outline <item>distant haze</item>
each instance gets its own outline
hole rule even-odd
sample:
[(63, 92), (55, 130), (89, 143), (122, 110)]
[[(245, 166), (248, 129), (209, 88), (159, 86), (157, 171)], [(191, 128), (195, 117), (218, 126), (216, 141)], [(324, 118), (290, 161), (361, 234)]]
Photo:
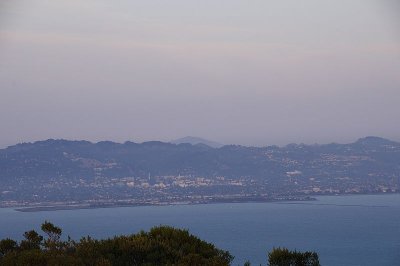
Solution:
[(374, 135), (400, 141), (400, 4), (395, 0), (363, 0), (343, 1), (329, 0), (289, 1), (201, 0), (138, 1), (124, 0), (109, 1), (103, 0), (1, 0), (0, 8), (0, 147), (22, 142), (53, 138), (142, 142), (148, 140), (168, 141), (186, 136), (197, 136), (224, 144), (262, 145), (296, 143), (351, 142), (361, 137)]

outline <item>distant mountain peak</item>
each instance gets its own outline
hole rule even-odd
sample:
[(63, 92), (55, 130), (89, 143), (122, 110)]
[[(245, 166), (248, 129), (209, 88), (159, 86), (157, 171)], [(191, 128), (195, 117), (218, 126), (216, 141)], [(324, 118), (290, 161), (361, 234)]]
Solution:
[(366, 136), (368, 137), (361, 138), (356, 141), (355, 144), (362, 145), (389, 145), (398, 144), (398, 143), (387, 139), (375, 136)]
[(213, 148), (219, 148), (225, 145), (222, 144), (217, 142), (204, 139), (199, 137), (187, 136), (182, 138), (170, 141), (170, 143), (176, 144), (180, 144), (187, 143), (192, 145), (196, 145), (201, 144), (206, 145)]

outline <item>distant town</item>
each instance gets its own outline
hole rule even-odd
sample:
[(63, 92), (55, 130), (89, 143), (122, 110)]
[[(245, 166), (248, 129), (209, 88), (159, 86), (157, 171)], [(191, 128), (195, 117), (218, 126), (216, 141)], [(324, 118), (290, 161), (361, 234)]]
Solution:
[(314, 196), (323, 195), (386, 193), (399, 193), (400, 167), (400, 143), (374, 137), (370, 137), (351, 144), (305, 145), (290, 145), (280, 148), (275, 146), (262, 148), (235, 146), (226, 146), (219, 148), (213, 148), (206, 145), (174, 144), (156, 142), (139, 144), (133, 143), (120, 144), (108, 142), (94, 144), (87, 142), (74, 142), (62, 140), (50, 140), (41, 142), (15, 145), (0, 151), (1, 180), (0, 189), (0, 207), (18, 207), (25, 211), (123, 206), (189, 204), (232, 202), (256, 202), (302, 200), (313, 200)]

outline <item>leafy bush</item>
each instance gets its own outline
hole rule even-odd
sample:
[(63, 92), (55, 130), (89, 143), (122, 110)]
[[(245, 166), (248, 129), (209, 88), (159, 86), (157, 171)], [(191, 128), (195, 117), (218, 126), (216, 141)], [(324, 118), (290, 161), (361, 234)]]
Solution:
[(318, 255), (317, 253), (308, 251), (306, 252), (291, 251), (286, 248), (274, 248), (268, 255), (268, 262), (270, 266), (320, 266)]
[(0, 240), (0, 265), (82, 265), (150, 265), (229, 265), (234, 258), (229, 252), (218, 249), (214, 245), (201, 240), (187, 231), (167, 226), (154, 227), (148, 232), (142, 231), (138, 234), (117, 236), (109, 239), (98, 240), (87, 237), (82, 238), (78, 241), (74, 241), (69, 238), (66, 242), (61, 240), (62, 229), (46, 221), (41, 227), (48, 237), (46, 239), (33, 230), (24, 233), (25, 239), (19, 242), (9, 239)]

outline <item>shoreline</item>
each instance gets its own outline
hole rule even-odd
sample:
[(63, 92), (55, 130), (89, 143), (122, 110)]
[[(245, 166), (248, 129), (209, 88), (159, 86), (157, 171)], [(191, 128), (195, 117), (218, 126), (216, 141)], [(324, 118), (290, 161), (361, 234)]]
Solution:
[(161, 206), (190, 205), (199, 205), (229, 203), (275, 203), (302, 204), (302, 202), (309, 202), (318, 201), (317, 197), (326, 196), (345, 196), (374, 195), (387, 195), (400, 194), (397, 192), (392, 193), (355, 193), (333, 194), (325, 194), (321, 195), (315, 194), (311, 196), (300, 196), (282, 197), (270, 198), (261, 196), (247, 197), (216, 198), (193, 200), (171, 201), (169, 202), (165, 201), (157, 202), (159, 201), (150, 202), (152, 201), (144, 202), (117, 202), (81, 203), (45, 203), (34, 205), (27, 205), (1, 206), (0, 208), (8, 208), (20, 212), (38, 212), (47, 211), (70, 210), (90, 209), (109, 208), (132, 207)]
[(272, 202), (270, 203), (279, 202), (305, 202), (316, 201), (317, 199), (313, 197), (305, 196), (307, 197), (298, 197), (276, 198), (233, 198), (205, 200), (191, 201), (162, 202), (124, 203), (108, 203), (90, 204), (86, 203), (78, 204), (52, 205), (33, 206), (21, 207), (14, 207), (13, 210), (20, 212), (35, 212), (50, 211), (69, 210), (92, 209), (109, 208), (132, 207), (159, 206), (165, 206), (188, 205), (199, 205), (229, 203), (265, 203)]

